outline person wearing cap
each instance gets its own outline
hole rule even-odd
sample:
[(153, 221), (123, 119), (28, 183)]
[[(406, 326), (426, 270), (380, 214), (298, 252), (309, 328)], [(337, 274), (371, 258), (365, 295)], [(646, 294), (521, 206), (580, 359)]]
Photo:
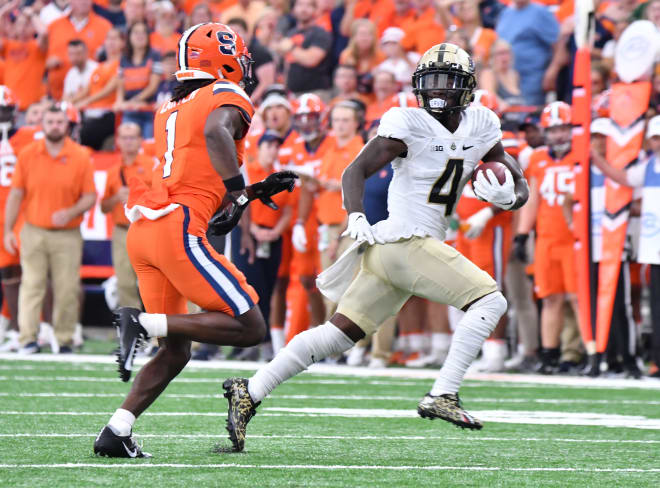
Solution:
[(96, 198), (92, 167), (88, 150), (78, 145), (67, 136), (69, 120), (60, 106), (52, 106), (45, 112), (43, 120), (44, 139), (32, 143), (19, 154), (12, 182), (12, 187), (5, 206), (4, 247), (10, 253), (16, 253), (18, 245), (13, 229), (22, 203), (26, 222), (21, 232), (20, 248), (22, 280), (19, 292), (19, 308), (18, 319), (20, 332), (21, 352), (28, 354), (39, 352), (37, 337), (42, 306), (49, 276), (52, 282), (54, 293), (53, 324), (61, 352), (70, 352), (79, 310), (80, 269), (83, 243), (80, 231), (83, 213), (94, 205)]
[(604, 157), (599, 157), (592, 152), (592, 161), (603, 173), (607, 177), (620, 184), (635, 188), (641, 189), (642, 198), (641, 211), (641, 229), (637, 251), (637, 262), (650, 265), (650, 297), (652, 330), (651, 337), (651, 360), (654, 364), (649, 371), (651, 377), (660, 377), (660, 307), (660, 209), (657, 203), (660, 198), (660, 114), (650, 119), (647, 126), (646, 137), (651, 156), (644, 161), (626, 169), (615, 168), (608, 164)]
[[(250, 205), (250, 233), (255, 245), (255, 258), (251, 263), (246, 254), (238, 252), (241, 247), (241, 234), (243, 230), (238, 226), (231, 232), (232, 248), (232, 261), (244, 274), (259, 296), (259, 307), (269, 329), (274, 353), (284, 345), (284, 328), (270, 328), (271, 300), (277, 279), (282, 253), (282, 235), (288, 229), (292, 214), (291, 193), (283, 192), (272, 197), (279, 209), (275, 210), (257, 200)], [(278, 150), (283, 141), (279, 133), (268, 128), (259, 138), (257, 143), (258, 153), (257, 160), (245, 164), (249, 182), (261, 181), (275, 172), (275, 166), (277, 162)]]
[(158, 161), (141, 153), (140, 148), (142, 141), (140, 127), (136, 124), (128, 122), (118, 126), (116, 139), (119, 152), (116, 156), (116, 162), (108, 171), (108, 178), (100, 206), (104, 214), (111, 214), (114, 225), (112, 235), (112, 261), (117, 279), (118, 295), (118, 306), (141, 308), (141, 302), (137, 286), (137, 277), (130, 262), (126, 246), (126, 238), (129, 226), (129, 222), (125, 215), (124, 206), (128, 199), (129, 187), (132, 178), (137, 178), (150, 185), (154, 168)]
[(405, 91), (412, 91), (410, 80), (420, 58), (419, 53), (413, 52), (406, 52), (402, 47), (401, 42), (405, 36), (405, 32), (401, 29), (397, 27), (387, 27), (383, 33), (380, 40), (380, 48), (386, 59), (376, 68), (394, 73), (395, 79)]

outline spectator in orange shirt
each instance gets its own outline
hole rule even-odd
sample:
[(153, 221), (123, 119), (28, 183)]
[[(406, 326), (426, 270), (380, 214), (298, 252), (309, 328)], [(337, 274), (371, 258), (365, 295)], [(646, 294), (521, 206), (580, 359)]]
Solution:
[(81, 144), (91, 147), (95, 150), (100, 150), (104, 145), (107, 139), (113, 135), (115, 130), (115, 115), (113, 111), (119, 79), (119, 63), (124, 45), (124, 41), (120, 29), (112, 28), (108, 33), (104, 45), (104, 49), (106, 56), (106, 61), (98, 65), (92, 75), (87, 90), (82, 93), (83, 98), (75, 105), (79, 110), (83, 110), (83, 120), (81, 130)]
[(101, 203), (101, 211), (106, 214), (111, 213), (114, 225), (112, 235), (112, 260), (117, 280), (119, 298), (118, 303), (119, 307), (130, 307), (141, 308), (141, 302), (137, 286), (137, 278), (129, 259), (126, 246), (126, 237), (130, 223), (124, 213), (124, 205), (127, 200), (132, 178), (136, 178), (150, 185), (154, 167), (158, 160), (140, 153), (142, 140), (139, 126), (130, 122), (121, 124), (117, 130), (117, 146), (120, 152), (117, 156), (118, 163), (108, 171), (108, 177), (104, 194)]
[(79, 274), (81, 262), (83, 241), (79, 230), (83, 213), (94, 205), (96, 197), (89, 152), (66, 136), (69, 122), (66, 114), (56, 105), (45, 111), (43, 122), (45, 138), (29, 145), (19, 154), (10, 192), (5, 209), (4, 244), (7, 251), (14, 254), (17, 250), (17, 240), (13, 230), (22, 202), (26, 221), (22, 231), (20, 249), (22, 272), (22, 280), (19, 293), (19, 321), (21, 352), (28, 355), (40, 351), (36, 341), (43, 302), (49, 275), (52, 282), (54, 293), (54, 306), (53, 325), (61, 353), (72, 352), (71, 346), (79, 311)]
[[(45, 71), (46, 53), (46, 28), (40, 20), (38, 14), (30, 7), (25, 7), (20, 12), (6, 34), (8, 38), (0, 40), (0, 54), (8, 63), (4, 71), (4, 85), (10, 88), (18, 100), (18, 107), (19, 111), (25, 111), (29, 105), (41, 99), (44, 94), (43, 82), (42, 82)], [(1, 9), (0, 17), (4, 17), (8, 13), (7, 9)], [(5, 7), (13, 5), (9, 2)]]
[(473, 58), (475, 64), (486, 64), (489, 58), (492, 46), (497, 38), (497, 33), (493, 30), (482, 26), (481, 17), (478, 2), (477, 0), (445, 0), (436, 2), (436, 7), (440, 18), (445, 28), (449, 31), (452, 26), (460, 27), (465, 33), (468, 39), (468, 48)]
[(265, 2), (258, 0), (239, 0), (235, 5), (228, 8), (223, 11), (220, 20), (223, 23), (228, 23), (230, 19), (238, 17), (243, 19), (248, 26), (248, 31), (253, 32), (257, 21), (266, 6)]
[(120, 61), (119, 81), (115, 106), (115, 111), (123, 111), (123, 122), (135, 122), (140, 126), (143, 137), (148, 139), (153, 137), (153, 105), (162, 74), (162, 68), (160, 55), (150, 48), (150, 44), (147, 24), (143, 22), (137, 22), (129, 27), (125, 51)]
[(154, 30), (150, 36), (150, 43), (152, 48), (156, 51), (158, 51), (161, 56), (170, 51), (177, 51), (180, 35), (177, 29), (179, 22), (177, 17), (177, 13), (175, 8), (169, 0), (166, 0), (157, 2), (156, 19)]
[(91, 57), (95, 58), (97, 52), (103, 43), (109, 30), (112, 26), (108, 21), (91, 11), (92, 4), (91, 0), (70, 0), (71, 13), (54, 21), (48, 26), (48, 47), (46, 65), (48, 72), (48, 87), (50, 95), (57, 100), (61, 100), (64, 78), (70, 66), (67, 57), (67, 47), (70, 40), (77, 38), (81, 39), (87, 46)]
[(353, 24), (348, 45), (341, 54), (339, 60), (339, 64), (346, 64), (356, 66), (358, 74), (358, 92), (365, 94), (371, 94), (373, 91), (373, 79), (372, 72), (373, 68), (379, 65), (385, 58), (379, 49), (375, 26), (371, 21), (364, 19), (356, 19)]
[(407, 34), (402, 43), (406, 51), (414, 51), (422, 54), (435, 45), (445, 40), (445, 29), (442, 24), (441, 18), (433, 4), (433, 0), (414, 0), (416, 8), (416, 15), (414, 19), (405, 23), (402, 27)]
[(379, 120), (386, 111), (392, 107), (392, 97), (398, 92), (398, 85), (394, 75), (391, 71), (381, 70), (377, 70), (374, 74), (374, 90), (375, 100), (367, 107), (366, 118), (367, 125), (371, 124), (374, 120)]
[[(341, 21), (340, 28), (340, 33), (344, 36), (350, 36), (352, 32), (354, 21), (362, 18), (371, 20), (377, 26), (387, 27), (386, 20), (392, 17), (395, 10), (394, 3), (390, 0), (346, 0), (344, 15)], [(378, 35), (383, 32), (379, 30)]]

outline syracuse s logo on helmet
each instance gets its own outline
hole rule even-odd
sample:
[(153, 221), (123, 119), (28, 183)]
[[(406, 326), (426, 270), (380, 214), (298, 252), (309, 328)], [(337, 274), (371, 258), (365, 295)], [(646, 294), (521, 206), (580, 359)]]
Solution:
[(220, 43), (219, 50), (222, 53), (228, 55), (236, 55), (236, 46), (234, 36), (231, 32), (223, 32), (219, 31), (217, 34), (217, 38)]

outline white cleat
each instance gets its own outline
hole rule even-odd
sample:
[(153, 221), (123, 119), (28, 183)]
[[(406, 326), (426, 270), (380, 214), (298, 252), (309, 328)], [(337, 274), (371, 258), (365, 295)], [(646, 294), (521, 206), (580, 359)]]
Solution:
[(419, 367), (442, 366), (442, 365), (446, 359), (449, 350), (443, 350), (441, 351), (431, 352), (430, 354), (424, 355), (417, 358), (406, 361), (405, 366), (408, 367)]
[(19, 337), (19, 332), (14, 330), (7, 331), (5, 336), (6, 340), (4, 343), (0, 344), (0, 352), (17, 352), (20, 348), (20, 344), (18, 339)]
[(369, 362), (368, 365), (369, 368), (386, 368), (388, 365), (387, 361), (381, 358), (376, 357), (372, 357)]
[(507, 352), (507, 346), (505, 342), (500, 340), (487, 340), (482, 347), (482, 359), (475, 364), (474, 367), (477, 371), (493, 373), (496, 372), (501, 372), (505, 370), (505, 360)]

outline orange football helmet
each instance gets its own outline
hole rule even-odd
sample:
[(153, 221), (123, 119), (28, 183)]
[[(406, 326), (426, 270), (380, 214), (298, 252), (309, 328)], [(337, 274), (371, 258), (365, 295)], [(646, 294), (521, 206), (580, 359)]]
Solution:
[(297, 131), (305, 141), (315, 140), (320, 135), (323, 129), (326, 107), (323, 101), (317, 94), (307, 93), (300, 96), (294, 104), (294, 125)]
[(17, 102), (12, 92), (8, 87), (4, 85), (0, 85), (0, 107), (15, 107)]
[(183, 33), (179, 41), (177, 55), (178, 69), (175, 74), (177, 80), (181, 82), (188, 80), (209, 79), (225, 79), (238, 84), (242, 82), (244, 88), (254, 83), (254, 78), (252, 74), (252, 60), (243, 39), (229, 27), (223, 24), (210, 22), (192, 26)]
[(499, 114), (499, 105), (496, 96), (487, 90), (479, 89), (474, 91), (474, 98), (473, 102), (474, 104), (483, 106)]
[(540, 125), (545, 129), (552, 127), (566, 125), (571, 125), (572, 121), (572, 112), (571, 108), (567, 103), (560, 101), (556, 101), (547, 105), (544, 109), (541, 115)]

